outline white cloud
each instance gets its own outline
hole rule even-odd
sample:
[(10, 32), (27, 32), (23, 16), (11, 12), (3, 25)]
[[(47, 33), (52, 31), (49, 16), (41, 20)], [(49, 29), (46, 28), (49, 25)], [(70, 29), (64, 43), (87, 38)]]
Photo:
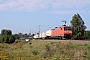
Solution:
[(40, 10), (47, 9), (47, 10), (51, 8), (53, 9), (57, 9), (62, 7), (67, 8), (76, 8), (74, 7), (78, 8), (83, 7), (90, 4), (90, 0), (0, 0), (0, 11), (28, 11), (32, 12), (33, 11)]

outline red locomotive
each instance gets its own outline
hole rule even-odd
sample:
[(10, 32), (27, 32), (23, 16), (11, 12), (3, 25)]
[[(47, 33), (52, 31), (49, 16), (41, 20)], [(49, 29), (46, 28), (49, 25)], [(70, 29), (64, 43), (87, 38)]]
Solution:
[(61, 39), (70, 39), (72, 36), (72, 28), (73, 27), (64, 25), (60, 27), (55, 29), (56, 30), (52, 30), (51, 38), (53, 38), (58, 39), (56, 38)]

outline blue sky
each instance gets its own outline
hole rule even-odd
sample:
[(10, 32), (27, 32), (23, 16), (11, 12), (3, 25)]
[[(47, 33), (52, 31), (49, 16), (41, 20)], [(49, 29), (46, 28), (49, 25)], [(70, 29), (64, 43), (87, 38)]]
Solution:
[(72, 20), (72, 16), (75, 16), (73, 15), (79, 13), (83, 20), (84, 20), (86, 27), (87, 25), (87, 30), (90, 30), (90, 25), (89, 27), (90, 23), (90, 0), (0, 0), (0, 30), (4, 29), (8, 29), (12, 30), (13, 33), (18, 33), (20, 32), (25, 33), (29, 33), (31, 29), (32, 33), (38, 32), (39, 30), (39, 26), (40, 24), (40, 28), (41, 30), (39, 31), (43, 32), (53, 28), (57, 26), (61, 26), (63, 23), (64, 25), (64, 23), (60, 21), (65, 20), (67, 21), (67, 25), (71, 25), (70, 22)]

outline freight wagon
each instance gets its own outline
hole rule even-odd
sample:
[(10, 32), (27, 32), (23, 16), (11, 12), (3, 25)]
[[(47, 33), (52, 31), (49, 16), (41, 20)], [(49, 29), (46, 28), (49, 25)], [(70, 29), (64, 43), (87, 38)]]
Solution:
[(32, 37), (35, 39), (45, 39), (46, 37), (46, 33), (44, 31), (43, 33), (37, 34)]

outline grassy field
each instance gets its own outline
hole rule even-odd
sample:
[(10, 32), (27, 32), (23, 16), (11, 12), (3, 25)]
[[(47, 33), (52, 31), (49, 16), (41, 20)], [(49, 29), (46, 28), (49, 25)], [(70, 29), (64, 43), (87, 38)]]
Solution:
[(41, 40), (43, 41), (39, 40), (32, 40), (28, 42), (18, 40), (17, 42), (16, 40), (16, 42), (12, 44), (0, 43), (0, 60), (90, 60), (90, 45), (88, 44), (82, 44), (84, 45), (80, 44), (75, 44), (68, 42), (55, 42), (45, 41)]

